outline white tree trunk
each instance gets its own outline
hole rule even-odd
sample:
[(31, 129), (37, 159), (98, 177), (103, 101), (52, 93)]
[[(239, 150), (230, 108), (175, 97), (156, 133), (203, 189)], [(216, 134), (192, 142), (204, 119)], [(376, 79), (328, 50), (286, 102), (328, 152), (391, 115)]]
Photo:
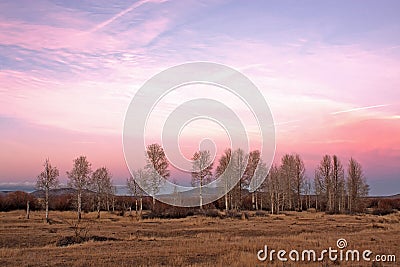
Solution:
[(228, 193), (226, 193), (225, 196), (225, 209), (227, 212), (229, 208), (228, 203)]
[(199, 194), (200, 200), (200, 209), (203, 209), (203, 205), (202, 190), (202, 182), (200, 182)]
[(78, 191), (78, 220), (82, 219), (81, 218), (81, 210), (82, 206), (81, 208), (82, 204), (81, 195), (82, 194), (81, 191)]
[(29, 201), (27, 201), (27, 205), (26, 208), (27, 206), (26, 213), (26, 219), (29, 219), (30, 215), (30, 205)]
[(46, 188), (45, 193), (45, 218), (47, 224), (49, 221), (49, 190), (50, 189)]
[(255, 209), (258, 210), (259, 209), (258, 204), (258, 195), (256, 190), (255, 193)]

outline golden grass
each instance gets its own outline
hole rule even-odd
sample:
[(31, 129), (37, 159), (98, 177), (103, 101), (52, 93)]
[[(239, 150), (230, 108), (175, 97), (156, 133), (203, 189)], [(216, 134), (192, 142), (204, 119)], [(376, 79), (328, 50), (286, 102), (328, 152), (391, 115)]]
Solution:
[[(353, 216), (303, 212), (302, 213), (290, 212), (283, 215), (271, 215), (263, 217), (250, 216), (249, 220), (212, 218), (197, 216), (180, 219), (155, 219), (138, 221), (129, 217), (122, 217), (104, 212), (100, 220), (95, 219), (96, 213), (84, 214), (83, 224), (88, 225), (89, 235), (116, 239), (112, 241), (90, 241), (63, 247), (56, 247), (57, 241), (64, 237), (75, 235), (70, 223), (75, 220), (76, 214), (72, 212), (51, 212), (52, 224), (44, 224), (42, 212), (32, 212), (29, 220), (25, 219), (23, 211), (0, 212), (0, 266), (144, 266), (300, 266), (332, 266), (333, 262), (317, 263), (299, 263), (288, 262), (284, 265), (280, 262), (258, 262), (256, 253), (266, 245), (272, 249), (298, 250), (311, 249), (318, 251), (330, 247), (336, 248), (336, 239), (345, 238), (348, 243), (348, 248), (361, 250), (370, 249), (375, 253), (394, 254), (400, 258), (400, 249), (398, 245), (400, 238), (400, 213), (385, 216), (361, 215)], [(340, 266), (396, 266), (396, 263), (381, 265), (374, 263), (359, 262), (359, 265), (339, 262)]]

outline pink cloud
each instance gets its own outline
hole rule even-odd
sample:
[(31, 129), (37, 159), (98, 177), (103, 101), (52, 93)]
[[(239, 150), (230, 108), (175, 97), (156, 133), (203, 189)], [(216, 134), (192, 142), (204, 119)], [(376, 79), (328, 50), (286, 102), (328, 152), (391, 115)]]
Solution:
[[(393, 120), (387, 119), (384, 115), (380, 116), (370, 117), (351, 114), (343, 114), (339, 116), (332, 116), (324, 122), (305, 125), (303, 125), (284, 137), (278, 135), (277, 157), (276, 159), (279, 163), (279, 158), (283, 153), (299, 152), (305, 159), (308, 170), (309, 176), (313, 177), (313, 170), (319, 162), (324, 154), (336, 154), (341, 158), (343, 163), (347, 164), (348, 158), (353, 157), (360, 161), (366, 172), (366, 176), (372, 173), (375, 175), (380, 171), (385, 172), (383, 166), (392, 170), (398, 168), (398, 161), (400, 157), (400, 120)], [(373, 179), (379, 179), (379, 177), (374, 176)]]
[(10, 157), (9, 153), (1, 153), (0, 158), (1, 165), (0, 170), (0, 181), (22, 181), (31, 178), (32, 182), (42, 169), (42, 165), (45, 158), (49, 157), (53, 164), (59, 168), (61, 180), (66, 181), (66, 171), (72, 169), (72, 160), (81, 155), (86, 155), (91, 163), (93, 169), (103, 166), (107, 166), (111, 171), (115, 178), (120, 179), (128, 176), (128, 172), (125, 166), (122, 150), (122, 143), (120, 137), (114, 135), (86, 134), (53, 127), (48, 127), (32, 124), (19, 120), (11, 119), (7, 121), (8, 127), (3, 130), (0, 145), (7, 151), (12, 151), (12, 155), (19, 155)]
[(17, 45), (25, 48), (38, 50), (46, 48), (47, 49), (61, 49), (65, 48), (74, 50), (78, 50), (82, 52), (87, 51), (91, 51), (107, 47), (120, 47), (123, 43), (116, 38), (103, 34), (87, 34), (81, 30), (70, 28), (61, 28), (45, 25), (35, 25), (17, 21), (0, 22), (0, 40), (3, 45)]

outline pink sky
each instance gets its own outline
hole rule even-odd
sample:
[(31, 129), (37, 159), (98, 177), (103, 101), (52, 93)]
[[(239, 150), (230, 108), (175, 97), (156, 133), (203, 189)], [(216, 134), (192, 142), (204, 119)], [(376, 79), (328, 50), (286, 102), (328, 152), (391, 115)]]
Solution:
[[(207, 4), (195, 1), (134, 1), (124, 4), (95, 5), (85, 1), (79, 4), (45, 1), (26, 2), (21, 9), (19, 3), (0, 3), (0, 134), (0, 183), (32, 181), (41, 170), (42, 163), (47, 156), (60, 169), (61, 179), (65, 182), (65, 172), (72, 167), (72, 160), (79, 155), (86, 155), (95, 168), (105, 165), (109, 167), (117, 184), (123, 184), (128, 175), (122, 151), (122, 130), (125, 112), (131, 99), (146, 80), (165, 68), (188, 61), (211, 61), (228, 65), (244, 73), (257, 85), (269, 103), (276, 124), (277, 162), (282, 154), (296, 152), (305, 160), (308, 175), (311, 179), (314, 168), (324, 154), (337, 154), (345, 165), (350, 157), (355, 157), (363, 165), (367, 179), (377, 186), (371, 193), (388, 194), (400, 192), (400, 20), (390, 8), (366, 4), (373, 12), (367, 16), (353, 3), (336, 10), (319, 3), (297, 10), (295, 6), (282, 3), (274, 6), (255, 1), (245, 6), (222, 0)], [(157, 111), (162, 114), (200, 93), (187, 89), (177, 93), (160, 104)], [(245, 110), (231, 98), (225, 98), (226, 105), (233, 105), (252, 127)], [(194, 148), (197, 144), (190, 141), (198, 129), (189, 127), (185, 137), (187, 147)], [(223, 140), (223, 133), (215, 137), (217, 130), (203, 126), (217, 140)]]

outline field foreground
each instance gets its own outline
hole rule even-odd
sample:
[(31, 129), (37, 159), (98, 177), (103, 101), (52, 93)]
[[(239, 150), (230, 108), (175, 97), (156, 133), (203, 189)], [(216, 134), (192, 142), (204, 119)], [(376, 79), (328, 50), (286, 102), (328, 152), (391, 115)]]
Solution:
[[(400, 213), (384, 216), (362, 215), (353, 216), (345, 215), (328, 215), (321, 213), (297, 212), (278, 215), (271, 215), (250, 213), (248, 219), (227, 218), (223, 219), (198, 216), (194, 216), (182, 219), (147, 219), (138, 221), (134, 218), (126, 216), (124, 217), (104, 212), (100, 220), (96, 220), (94, 213), (84, 214), (84, 219), (78, 226), (73, 212), (51, 212), (52, 224), (43, 223), (43, 212), (32, 212), (29, 221), (23, 211), (0, 212), (0, 266), (162, 266), (300, 266), (396, 266), (400, 260)], [(331, 261), (327, 258), (321, 262), (281, 262), (277, 258), (272, 262), (268, 260), (262, 262), (257, 259), (257, 252), (267, 245), (268, 249), (292, 251), (315, 250), (318, 257), (323, 249), (337, 249), (336, 241), (343, 237), (347, 242), (346, 249), (371, 250), (374, 254), (397, 255), (397, 263), (384, 263), (373, 261), (367, 262), (362, 260), (358, 262)], [(85, 236), (88, 241), (80, 243), (74, 242), (74, 235)]]

